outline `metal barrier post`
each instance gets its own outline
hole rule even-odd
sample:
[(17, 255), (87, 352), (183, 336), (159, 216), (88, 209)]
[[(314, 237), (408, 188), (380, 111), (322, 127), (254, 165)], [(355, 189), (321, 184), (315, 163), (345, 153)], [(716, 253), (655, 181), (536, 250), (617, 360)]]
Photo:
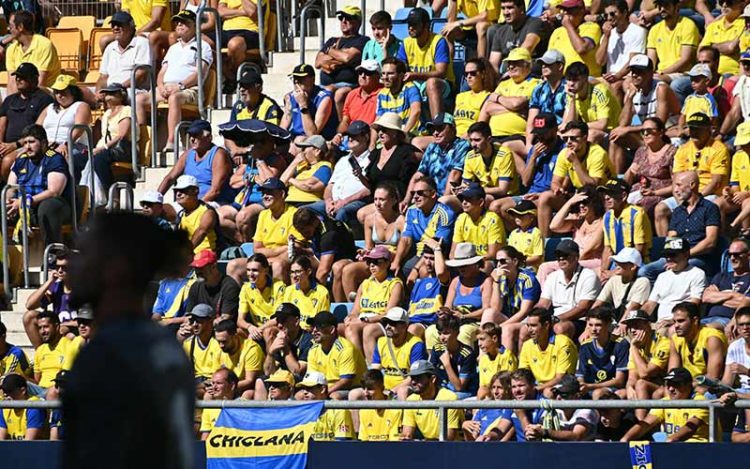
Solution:
[(50, 254), (53, 249), (58, 250), (62, 250), (67, 249), (65, 245), (61, 243), (50, 243), (45, 249), (43, 255), (43, 266), (42, 275), (43, 283), (48, 280), (49, 266), (49, 258)]
[(716, 417), (715, 406), (710, 406), (708, 410), (709, 412), (709, 420), (708, 424), (709, 430), (709, 442), (711, 443), (715, 442), (716, 421)]
[(72, 190), (72, 214), (74, 231), (77, 232), (78, 228), (78, 214), (77, 195), (76, 190), (77, 182), (74, 177), (74, 163), (72, 155), (72, 149), (74, 144), (73, 137), (73, 132), (78, 129), (82, 129), (86, 136), (87, 140), (87, 148), (88, 163), (90, 167), (90, 175), (89, 180), (90, 188), (89, 192), (91, 217), (93, 218), (95, 213), (95, 181), (93, 145), (93, 134), (90, 126), (82, 124), (75, 124), (70, 130), (68, 134), (68, 140), (67, 144), (69, 149), (68, 165), (71, 179), (73, 183), (71, 184)]
[(202, 16), (207, 3), (207, 0), (201, 0), (196, 16), (196, 41), (197, 51), (196, 53), (197, 57), (196, 62), (198, 94), (198, 108), (201, 119), (204, 117), (204, 97), (203, 86), (204, 82), (202, 52), (202, 33), (201, 29), (202, 21)]
[(180, 131), (184, 128), (188, 128), (192, 121), (180, 121), (175, 128), (175, 134), (174, 150), (175, 158), (179, 158), (181, 154), (182, 149), (180, 147), (181, 140), (180, 135)]
[[(385, 0), (380, 0), (380, 11), (385, 11)], [(364, 10), (363, 13), (364, 15)]]
[[(8, 225), (7, 202), (7, 193), (9, 189), (16, 189), (21, 200), (25, 201), (25, 192), (21, 186), (8, 184), (0, 192), (1, 201), (0, 202), (0, 216), (2, 216), (1, 226), (2, 230), (3, 264), (3, 275), (4, 293), (9, 300), (13, 296), (8, 296), (11, 288), (10, 283), (8, 243)], [(28, 287), (29, 283), (28, 261), (28, 227), (26, 221), (26, 217), (22, 215), (22, 240), (24, 279), (24, 287)]]
[(259, 40), (259, 49), (262, 62), (264, 66), (268, 62), (266, 53), (265, 36), (265, 19), (264, 14), (265, 8), (263, 4), (263, 0), (256, 0), (257, 10), (256, 8), (258, 30)]
[[(198, 58), (202, 57), (202, 30), (203, 14), (211, 14), (215, 16), (214, 35), (214, 49), (217, 74), (217, 78), (216, 82), (217, 88), (216, 92), (217, 108), (222, 108), (222, 89), (223, 85), (221, 43), (221, 18), (219, 12), (215, 9), (208, 7), (207, 2), (203, 0), (200, 5), (196, 17), (196, 45), (198, 49)], [(202, 60), (198, 60), (197, 66), (198, 74), (198, 106), (201, 117), (205, 119), (205, 108), (203, 88), (204, 82), (204, 77), (202, 71)]]
[(244, 62), (240, 64), (237, 70), (236, 79), (237, 87), (236, 85), (235, 93), (239, 98), (240, 90), (239, 92), (240, 85), (239, 83), (241, 78), (244, 73), (246, 68), (255, 68), (260, 76), (261, 73), (262, 75), (262, 71), (258, 65), (252, 62)]
[(447, 437), (447, 408), (442, 406), (438, 408), (439, 428), (439, 441), (446, 441)]
[[(133, 211), (134, 202), (134, 198), (133, 191), (131, 186), (125, 182), (115, 182), (109, 189), (108, 198), (107, 211), (110, 212), (114, 210), (114, 197), (117, 192), (119, 198), (121, 191), (125, 189), (126, 197), (125, 211)], [(122, 204), (118, 204), (118, 209), (122, 211)]]
[[(281, 5), (283, 0), (276, 0), (276, 11), (277, 33), (277, 50), (281, 52), (286, 51), (286, 46), (284, 38), (284, 34), (282, 32), (282, 9)], [(292, 25), (294, 22), (292, 18)]]
[(222, 96), (223, 86), (223, 63), (221, 51), (221, 32), (222, 28), (221, 23), (221, 18), (218, 10), (211, 8), (205, 8), (204, 12), (212, 14), (215, 16), (215, 42), (214, 40), (215, 49), (216, 75), (217, 73), (216, 86), (216, 109), (224, 109)]
[(157, 121), (156, 92), (156, 79), (152, 65), (141, 64), (134, 67), (131, 74), (131, 86), (130, 90), (131, 110), (131, 159), (134, 175), (136, 179), (140, 177), (140, 169), (138, 165), (138, 126), (136, 108), (136, 73), (140, 70), (146, 70), (149, 79), (151, 100), (151, 110), (150, 115), (152, 148), (151, 149), (151, 166), (156, 167), (157, 151), (156, 147), (158, 142)]
[(366, 2), (365, 0), (361, 0), (361, 5), (360, 7), (362, 15), (361, 22), (361, 33), (362, 35), (366, 35), (366, 21), (364, 20), (367, 16), (365, 12), (366, 12)]

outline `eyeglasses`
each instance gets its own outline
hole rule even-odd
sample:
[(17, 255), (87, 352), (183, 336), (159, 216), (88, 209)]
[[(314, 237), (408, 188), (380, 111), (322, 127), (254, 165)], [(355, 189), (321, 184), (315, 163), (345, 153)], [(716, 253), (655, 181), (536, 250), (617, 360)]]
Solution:
[(364, 69), (360, 69), (358, 72), (358, 75), (361, 75), (370, 76), (374, 75), (378, 72), (373, 71), (369, 71)]
[(646, 136), (652, 135), (658, 132), (659, 130), (655, 128), (644, 128), (640, 130), (641, 135)]
[(578, 136), (568, 135), (566, 136), (562, 136), (562, 140), (567, 143), (572, 142), (579, 141), (582, 137), (583, 136)]
[(747, 254), (749, 252), (747, 251), (741, 251), (739, 252), (728, 252), (728, 256), (731, 258), (736, 257), (740, 257)]
[(464, 72), (464, 76), (469, 77), (475, 77), (478, 75), (478, 71), (476, 70), (472, 70), (470, 71), (466, 71)]
[(205, 322), (210, 319), (209, 318), (205, 318), (193, 316), (189, 316), (187, 320), (188, 320), (189, 323), (201, 323)]

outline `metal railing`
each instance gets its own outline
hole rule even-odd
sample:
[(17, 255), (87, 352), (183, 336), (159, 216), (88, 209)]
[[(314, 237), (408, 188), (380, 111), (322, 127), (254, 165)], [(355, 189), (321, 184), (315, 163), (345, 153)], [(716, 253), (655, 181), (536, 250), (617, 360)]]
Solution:
[(287, 30), (282, 25), (283, 21), (283, 17), (282, 15), (284, 11), (282, 7), (283, 0), (276, 0), (276, 17), (277, 29), (276, 33), (277, 37), (277, 49), (279, 52), (283, 52), (287, 50), (287, 35), (283, 32)]
[(190, 121), (181, 121), (176, 125), (174, 133), (175, 137), (174, 148), (175, 162), (180, 156), (182, 151), (181, 146), (182, 139), (181, 136), (181, 130), (189, 127), (192, 122)]
[(268, 59), (266, 50), (265, 37), (265, 19), (264, 14), (265, 8), (263, 4), (263, 0), (256, 0), (256, 4), (257, 10), (256, 10), (258, 30), (259, 40), (259, 50), (262, 62), (264, 66), (268, 63)]
[[(202, 57), (202, 31), (203, 13), (211, 14), (215, 16), (214, 39), (214, 51), (217, 75), (216, 84), (216, 103), (218, 108), (222, 108), (223, 104), (221, 100), (223, 83), (223, 68), (221, 48), (221, 18), (219, 12), (213, 8), (207, 7), (207, 2), (204, 0), (200, 4), (196, 18), (196, 43), (198, 50), (198, 58)], [(203, 64), (202, 60), (198, 60), (197, 66), (198, 76), (198, 106), (201, 117), (205, 119), (204, 86)]]
[(157, 160), (157, 148), (158, 136), (157, 127), (156, 78), (152, 65), (141, 64), (135, 66), (131, 73), (131, 86), (130, 90), (131, 112), (131, 157), (132, 169), (135, 179), (140, 178), (140, 171), (138, 157), (138, 149), (139, 137), (138, 128), (139, 124), (137, 119), (136, 106), (137, 84), (136, 75), (139, 70), (145, 70), (149, 81), (151, 105), (150, 113), (151, 135), (151, 166), (155, 168)]
[(4, 293), (8, 299), (13, 297), (9, 295), (11, 291), (9, 266), (10, 262), (9, 258), (8, 213), (8, 203), (7, 196), (9, 190), (13, 189), (17, 190), (19, 199), (21, 202), (21, 207), (19, 211), (22, 225), (22, 247), (23, 267), (24, 287), (28, 289), (29, 283), (29, 257), (28, 224), (25, 214), (27, 207), (26, 195), (23, 187), (16, 184), (7, 184), (0, 192), (0, 210), (2, 234), (3, 262), (3, 276)]
[(50, 255), (53, 250), (65, 250), (67, 249), (65, 245), (61, 243), (51, 243), (47, 246), (46, 246), (43, 254), (42, 277), (41, 284), (45, 283), (48, 279), (49, 271), (49, 265)]
[(114, 200), (116, 194), (118, 201), (118, 210), (123, 210), (123, 204), (120, 202), (122, 191), (125, 191), (125, 201), (126, 201), (124, 210), (132, 212), (134, 207), (134, 197), (133, 190), (130, 184), (121, 181), (119, 182), (115, 182), (110, 186), (108, 194), (108, 202), (106, 208), (108, 212), (112, 212), (115, 208)]
[(300, 14), (301, 21), (300, 44), (300, 64), (305, 63), (305, 45), (307, 33), (307, 19), (308, 13), (317, 12), (319, 13), (318, 22), (318, 32), (320, 40), (320, 49), (323, 49), (325, 42), (325, 21), (324, 12), (326, 9), (326, 3), (324, 0), (324, 6), (322, 8), (314, 4), (309, 4), (303, 8)]
[(93, 133), (90, 125), (81, 124), (77, 124), (72, 126), (68, 134), (67, 141), (67, 145), (69, 149), (68, 166), (69, 171), (72, 182), (71, 186), (72, 216), (72, 224), (74, 232), (78, 232), (78, 208), (76, 187), (78, 184), (74, 177), (75, 173), (74, 160), (72, 153), (74, 143), (73, 136), (73, 132), (78, 129), (83, 130), (87, 140), (86, 146), (88, 163), (90, 171), (89, 174), (89, 213), (93, 219), (96, 207), (96, 200), (95, 187), (96, 179), (94, 169), (93, 138)]
[(236, 77), (236, 81), (237, 85), (235, 91), (236, 96), (239, 100), (240, 89), (239, 91), (240, 85), (240, 80), (242, 76), (247, 68), (255, 68), (259, 75), (262, 75), (262, 70), (256, 63), (252, 62), (244, 62), (240, 64), (237, 70)]

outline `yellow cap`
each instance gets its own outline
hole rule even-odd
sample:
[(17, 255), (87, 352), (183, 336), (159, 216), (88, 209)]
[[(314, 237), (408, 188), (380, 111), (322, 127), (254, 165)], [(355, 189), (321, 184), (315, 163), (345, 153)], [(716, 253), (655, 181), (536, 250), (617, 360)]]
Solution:
[(737, 126), (736, 131), (736, 135), (734, 143), (735, 147), (750, 144), (750, 122), (744, 122)]
[(336, 16), (342, 15), (354, 17), (362, 18), (362, 13), (360, 8), (356, 6), (350, 6), (352, 5), (344, 7), (340, 10), (336, 12)]
[(531, 56), (528, 50), (524, 48), (519, 47), (511, 50), (507, 58), (504, 59), (504, 61), (520, 61), (531, 62)]
[(290, 386), (294, 386), (295, 382), (294, 375), (293, 377), (292, 373), (286, 370), (279, 369), (270, 376), (264, 381), (267, 383), (282, 383), (287, 384)]
[(68, 87), (77, 85), (77, 80), (73, 76), (61, 74), (57, 78), (53, 84), (52, 83), (51, 89), (58, 91), (62, 91), (67, 89)]

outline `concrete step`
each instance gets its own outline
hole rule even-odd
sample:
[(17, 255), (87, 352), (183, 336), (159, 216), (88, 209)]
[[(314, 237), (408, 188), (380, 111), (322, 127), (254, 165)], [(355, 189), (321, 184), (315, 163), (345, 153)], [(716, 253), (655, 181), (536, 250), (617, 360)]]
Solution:
[[(29, 297), (37, 288), (26, 288), (20, 287), (16, 289), (16, 296), (15, 301), (12, 305), (12, 311), (14, 312), (23, 314), (26, 310), (25, 306), (27, 301)], [(24, 330), (22, 326), (20, 330)]]
[(24, 332), (23, 321), (23, 312), (13, 311), (6, 311), (1, 313), (0, 313), (3, 323), (6, 327), (9, 332)]
[[(274, 59), (273, 66), (269, 68), (269, 74), (284, 74), (285, 81), (289, 81), (288, 75), (300, 62), (300, 55), (298, 47), (295, 52), (279, 52), (274, 54)], [(305, 53), (305, 63), (313, 65), (319, 49), (318, 47), (319, 43), (315, 42), (314, 50), (310, 47)], [(264, 86), (267, 85), (269, 81), (264, 74)], [(307, 41), (306, 48), (310, 45), (312, 41)]]
[[(171, 168), (145, 168), (144, 175), (144, 180), (137, 182), (134, 192), (134, 200), (136, 205), (145, 192), (151, 190), (157, 190), (159, 185), (164, 177), (168, 174)], [(172, 191), (168, 191), (164, 198), (165, 203), (174, 201), (174, 196)]]
[(34, 350), (29, 341), (24, 331), (18, 332), (12, 332), (8, 331), (6, 338), (7, 342), (20, 347), (24, 350), (29, 359), (33, 359), (33, 354)]

